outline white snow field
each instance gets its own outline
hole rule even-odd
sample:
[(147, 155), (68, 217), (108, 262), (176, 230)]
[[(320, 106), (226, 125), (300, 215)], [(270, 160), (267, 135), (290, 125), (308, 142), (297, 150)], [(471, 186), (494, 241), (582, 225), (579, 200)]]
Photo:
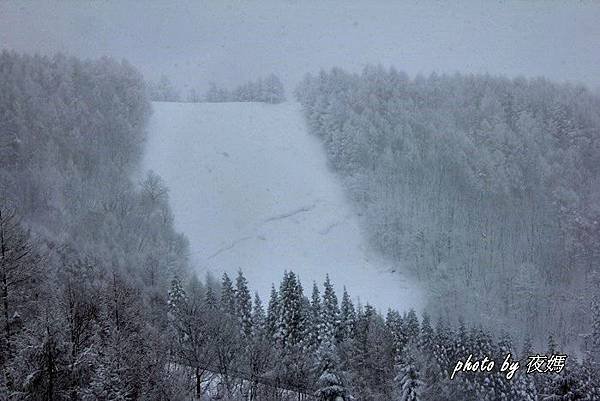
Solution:
[(370, 251), (360, 229), (358, 218), (345, 198), (341, 184), (327, 166), (326, 155), (318, 139), (308, 134), (298, 104), (289, 102), (278, 105), (255, 103), (166, 103), (154, 102), (144, 166), (162, 176), (168, 186), (177, 229), (189, 237), (191, 259), (199, 273), (210, 271), (219, 279), (223, 271), (228, 271), (234, 280), (238, 270), (242, 269), (252, 288), (258, 291), (266, 304), (272, 282), (278, 285), (285, 270), (292, 270), (298, 274), (308, 297), (314, 280), (321, 287), (328, 272), (340, 296), (344, 285), (353, 297), (384, 311), (390, 306), (400, 310), (421, 309), (422, 293), (414, 282), (401, 273), (398, 268)]

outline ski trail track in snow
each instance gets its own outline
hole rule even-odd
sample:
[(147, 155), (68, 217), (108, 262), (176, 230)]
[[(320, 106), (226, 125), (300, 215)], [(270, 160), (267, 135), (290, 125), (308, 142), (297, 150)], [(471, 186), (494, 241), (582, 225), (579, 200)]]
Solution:
[(298, 274), (308, 296), (314, 280), (321, 286), (328, 272), (340, 296), (344, 285), (354, 298), (359, 298), (363, 304), (368, 302), (384, 312), (390, 306), (404, 311), (412, 307), (421, 309), (422, 293), (417, 284), (406, 276), (398, 266), (371, 252), (359, 226), (359, 220), (346, 198), (340, 183), (333, 172), (329, 171), (323, 148), (317, 139), (308, 134), (298, 104), (290, 102), (277, 105), (254, 103), (168, 103), (154, 102), (145, 154), (144, 167), (160, 174), (168, 186), (177, 229), (189, 237), (191, 259), (199, 273), (210, 271), (219, 279), (224, 270), (234, 277), (238, 269), (242, 269), (251, 285), (266, 303), (272, 282), (278, 284), (285, 270), (292, 270)]

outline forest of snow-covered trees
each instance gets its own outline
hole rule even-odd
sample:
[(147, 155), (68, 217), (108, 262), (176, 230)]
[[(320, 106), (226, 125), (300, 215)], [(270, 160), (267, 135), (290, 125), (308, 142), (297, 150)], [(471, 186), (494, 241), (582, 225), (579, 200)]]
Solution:
[[(426, 312), (420, 320), (413, 310), (403, 314), (390, 308), (384, 316), (368, 304), (355, 304), (345, 288), (340, 302), (332, 283), (327, 276), (321, 288), (314, 282), (309, 297), (294, 272), (286, 272), (277, 290), (274, 286), (266, 306), (256, 293), (253, 297), (241, 270), (233, 281), (226, 273), (219, 284), (210, 278), (205, 285), (193, 277), (186, 284), (175, 277), (169, 291), (169, 327), (175, 340), (172, 345), (173, 358), (185, 366), (195, 366), (196, 392), (202, 393), (214, 377), (223, 384), (222, 392), (227, 400), (242, 394), (252, 394), (256, 399), (275, 400), (285, 399), (285, 391), (313, 395), (310, 399), (327, 401), (340, 399), (405, 401), (410, 400), (505, 400), (509, 401), (598, 399), (599, 395), (597, 356), (587, 355), (584, 362), (569, 361), (565, 370), (559, 373), (525, 373), (528, 357), (536, 353), (556, 354), (560, 352), (552, 335), (541, 348), (534, 348), (529, 337), (518, 348), (506, 330), (495, 336), (481, 326), (467, 326), (461, 317), (455, 328), (442, 318), (433, 323)], [(524, 365), (510, 381), (498, 371), (488, 374), (464, 374), (449, 380), (456, 361), (466, 359), (469, 354), (480, 361), (487, 356), (501, 362), (509, 352)], [(600, 338), (600, 315), (596, 314), (595, 341)]]
[[(191, 271), (186, 239), (174, 230), (165, 184), (151, 171), (137, 183), (147, 121), (151, 111), (149, 90), (141, 75), (129, 64), (106, 58), (87, 62), (64, 56), (28, 56), (6, 51), (0, 54), (0, 400), (185, 400), (201, 398), (280, 400), (284, 399), (345, 400), (599, 400), (600, 396), (600, 309), (595, 272), (596, 234), (598, 100), (584, 89), (536, 81), (457, 76), (410, 80), (396, 72), (370, 68), (360, 77), (336, 70), (305, 81), (298, 91), (312, 130), (324, 139), (333, 165), (343, 174), (357, 205), (364, 209), (369, 233), (382, 251), (404, 261), (431, 282), (436, 295), (430, 313), (378, 311), (366, 302), (362, 306), (325, 276), (323, 284), (304, 291), (299, 277), (289, 270), (264, 304), (251, 290), (241, 271), (235, 278), (201, 280)], [(585, 334), (585, 347), (579, 358), (571, 354), (563, 373), (527, 375), (521, 371), (510, 381), (497, 374), (465, 374), (449, 380), (455, 361), (468, 355), (500, 359), (510, 351), (522, 359), (535, 352), (562, 352), (575, 334)]]
[(0, 56), (0, 301), (0, 400), (91, 400), (174, 399), (164, 392), (173, 386), (166, 349), (170, 341), (165, 333), (168, 285), (172, 276), (187, 271), (186, 239), (174, 231), (165, 188), (157, 176), (150, 174), (139, 184), (130, 179), (140, 159), (150, 105), (141, 75), (129, 65), (106, 59), (85, 62), (59, 55), (54, 57), (28, 56), (4, 51)]
[[(285, 101), (285, 92), (284, 87), (279, 77), (274, 74), (269, 74), (268, 76), (252, 81), (247, 82), (231, 90), (217, 86), (214, 82), (211, 82), (208, 89), (204, 95), (194, 88), (190, 89), (184, 101), (194, 103), (203, 102), (217, 103), (224, 102), (260, 102), (272, 104), (277, 104)], [(148, 83), (149, 96), (152, 101), (177, 102), (184, 100), (179, 92), (171, 82), (167, 76), (163, 75), (157, 83), (152, 82)]]
[(435, 75), (410, 79), (402, 72), (369, 66), (360, 74), (351, 74), (338, 69), (307, 76), (295, 92), (303, 106), (310, 131), (322, 139), (332, 167), (341, 175), (351, 196), (364, 218), (364, 225), (374, 246), (402, 263), (430, 285), (430, 312), (455, 321), (460, 314), (494, 329), (510, 326), (521, 339), (530, 335), (539, 345), (548, 334), (553, 334), (562, 347), (577, 351), (591, 331), (592, 299), (599, 293), (600, 219), (600, 97), (581, 86), (553, 83), (546, 80), (465, 75)]
[(230, 91), (224, 88), (218, 87), (215, 83), (211, 83), (207, 92), (204, 98), (205, 102), (261, 102), (275, 104), (285, 101), (285, 94), (284, 87), (279, 78), (275, 74), (271, 74), (266, 77), (243, 84)]

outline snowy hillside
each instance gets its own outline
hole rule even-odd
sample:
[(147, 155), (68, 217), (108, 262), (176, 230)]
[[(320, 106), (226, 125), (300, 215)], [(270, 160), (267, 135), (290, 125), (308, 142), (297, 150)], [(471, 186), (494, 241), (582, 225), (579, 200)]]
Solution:
[(298, 104), (292, 103), (272, 105), (256, 103), (155, 103), (145, 158), (145, 167), (159, 173), (169, 186), (176, 227), (189, 237), (193, 264), (202, 272), (210, 269), (219, 278), (224, 269), (233, 274), (240, 268), (265, 300), (272, 282), (278, 282), (286, 269), (297, 272), (308, 294), (314, 279), (320, 286), (327, 272), (340, 291), (344, 284), (353, 296), (369, 302), (384, 311), (389, 305), (402, 310), (420, 306), (421, 294), (414, 284), (393, 266), (370, 252), (360, 231), (357, 217), (344, 197), (343, 190), (327, 167), (325, 154), (317, 139), (307, 134)]

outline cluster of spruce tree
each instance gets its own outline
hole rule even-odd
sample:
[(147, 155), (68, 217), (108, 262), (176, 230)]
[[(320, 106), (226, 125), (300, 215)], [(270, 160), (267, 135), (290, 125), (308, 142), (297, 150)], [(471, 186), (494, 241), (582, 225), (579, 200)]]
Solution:
[(377, 67), (368, 67), (360, 74), (351, 74), (338, 69), (307, 76), (297, 89), (296, 95), (303, 106), (309, 129), (323, 141), (332, 167), (340, 174), (361, 213), (372, 244), (386, 254), (398, 260), (430, 284), (432, 313), (456, 317), (456, 311), (475, 317), (489, 327), (504, 327), (507, 323), (538, 339), (547, 331), (554, 332), (562, 346), (576, 347), (581, 334), (589, 333), (591, 297), (597, 289), (591, 284), (600, 254), (600, 210), (597, 206), (600, 193), (600, 98), (583, 87), (533, 79), (462, 75), (407, 78), (406, 74)]
[[(455, 329), (444, 319), (439, 319), (434, 326), (425, 312), (420, 320), (413, 310), (403, 314), (391, 308), (384, 317), (369, 304), (355, 304), (345, 288), (340, 302), (330, 278), (326, 278), (321, 288), (314, 283), (310, 297), (305, 294), (299, 278), (292, 272), (286, 272), (277, 290), (273, 285), (266, 310), (258, 294), (251, 295), (247, 281), (240, 270), (234, 282), (226, 273), (219, 284), (209, 276), (204, 284), (194, 277), (187, 282), (174, 278), (169, 292), (170, 332), (173, 337), (173, 360), (195, 371), (197, 396), (201, 396), (213, 380), (223, 384), (223, 399), (234, 400), (249, 392), (257, 400), (285, 399), (285, 389), (314, 395), (315, 399), (327, 401), (356, 399), (362, 401), (391, 400), (491, 400), (521, 401), (534, 400), (596, 400), (600, 395), (598, 356), (587, 355), (582, 364), (572, 356), (567, 359), (566, 368), (558, 374), (526, 373), (528, 357), (536, 352), (527, 338), (518, 349), (507, 332), (495, 337), (479, 325), (468, 328), (462, 319)], [(513, 360), (521, 360), (522, 367), (510, 381), (499, 370), (499, 366), (491, 373), (462, 373), (450, 379), (456, 361), (466, 359), (470, 353), (479, 362), (487, 357), (500, 364), (510, 352)], [(560, 352), (551, 335), (541, 353), (556, 354)], [(593, 335), (600, 340), (600, 326)], [(600, 324), (599, 314), (596, 323)]]
[(271, 74), (264, 78), (260, 78), (256, 81), (251, 81), (239, 86), (235, 89), (231, 91), (223, 88), (219, 88), (216, 84), (211, 83), (205, 97), (205, 102), (261, 102), (275, 104), (285, 101), (285, 96), (284, 87), (279, 78), (275, 74)]
[(52, 57), (30, 56), (2, 51), (0, 61), (0, 400), (176, 400), (186, 383), (179, 384), (169, 367), (167, 325), (169, 281), (174, 274), (185, 275), (187, 270), (187, 241), (173, 229), (166, 189), (156, 175), (150, 174), (138, 184), (132, 180), (140, 159), (150, 107), (144, 82), (140, 74), (126, 63), (106, 59), (83, 61), (59, 55)]

